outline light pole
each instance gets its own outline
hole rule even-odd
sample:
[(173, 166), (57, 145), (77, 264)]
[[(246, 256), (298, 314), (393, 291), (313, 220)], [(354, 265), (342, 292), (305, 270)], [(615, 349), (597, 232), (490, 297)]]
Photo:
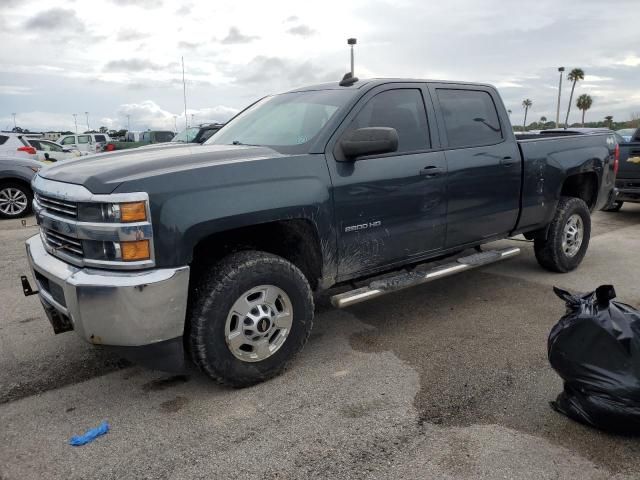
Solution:
[(193, 127), (195, 124), (195, 114), (192, 113), (191, 116), (191, 126)]
[(174, 120), (174, 124), (175, 132), (178, 133), (177, 126), (177, 115), (173, 115)]
[(76, 134), (78, 133), (77, 120), (77, 114), (75, 113), (73, 113), (75, 128), (75, 132)]
[(357, 38), (350, 38), (346, 41), (350, 47), (350, 57), (351, 77), (353, 78), (355, 77), (354, 70), (354, 46), (357, 42)]
[(558, 100), (557, 107), (556, 124), (556, 128), (560, 128), (559, 122), (561, 95), (562, 82), (563, 76), (563, 72), (565, 71), (565, 67), (560, 67), (558, 69), (559, 75), (559, 79)]
[(126, 115), (127, 119), (127, 132), (130, 131), (130, 114), (128, 114)]
[(86, 117), (87, 130), (89, 131), (90, 130), (89, 123), (89, 117), (88, 119), (89, 112), (84, 112)]
[(16, 127), (16, 113), (12, 113), (14, 126), (14, 130)]

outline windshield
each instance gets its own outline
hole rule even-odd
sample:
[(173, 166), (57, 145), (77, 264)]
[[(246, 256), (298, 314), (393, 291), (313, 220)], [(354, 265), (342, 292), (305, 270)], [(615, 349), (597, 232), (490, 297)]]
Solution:
[(310, 143), (334, 115), (355, 94), (351, 91), (342, 90), (323, 90), (288, 93), (264, 98), (237, 116), (212, 137), (206, 144), (234, 144), (268, 146), (289, 153), (302, 153), (307, 151)]
[(193, 143), (194, 139), (199, 131), (199, 128), (195, 127), (191, 127), (175, 135), (171, 141), (174, 142)]

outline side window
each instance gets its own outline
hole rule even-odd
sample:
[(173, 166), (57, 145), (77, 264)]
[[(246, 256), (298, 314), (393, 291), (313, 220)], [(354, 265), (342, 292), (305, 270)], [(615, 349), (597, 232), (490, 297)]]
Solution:
[(10, 138), (7, 136), (0, 135), (0, 145), (2, 145)]
[(95, 137), (94, 137), (96, 142), (106, 142), (106, 139), (104, 135), (95, 135)]
[(67, 136), (69, 137), (65, 137), (61, 142), (62, 145), (73, 145), (75, 142), (75, 137), (73, 136)]
[(427, 123), (425, 105), (420, 90), (416, 89), (396, 89), (382, 92), (371, 98), (357, 115), (351, 125), (352, 129), (371, 127), (388, 127), (396, 129), (399, 138), (398, 153), (430, 149), (430, 141)]
[(88, 135), (81, 135), (79, 136), (78, 137), (78, 143), (80, 144), (84, 144), (91, 143), (90, 140), (90, 136)]
[(489, 93), (482, 91), (447, 89), (436, 89), (440, 106), (444, 119), (448, 142), (450, 148), (469, 147), (494, 144), (502, 141), (503, 137), (500, 123), (496, 107)]
[(29, 142), (28, 143), (37, 150), (43, 150), (42, 145), (39, 141), (31, 139), (27, 141)]

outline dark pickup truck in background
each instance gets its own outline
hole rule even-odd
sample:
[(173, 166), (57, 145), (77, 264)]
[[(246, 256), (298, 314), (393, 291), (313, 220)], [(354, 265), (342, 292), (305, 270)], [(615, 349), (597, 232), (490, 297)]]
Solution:
[(638, 128), (632, 136), (631, 141), (619, 144), (620, 166), (616, 181), (617, 195), (613, 204), (606, 209), (606, 211), (616, 211), (620, 210), (625, 202), (636, 203), (640, 203), (640, 128)]
[[(339, 285), (352, 289), (332, 296), (333, 305), (342, 307), (518, 254), (517, 248), (481, 252), (479, 245), (518, 234), (534, 240), (538, 262), (550, 271), (565, 272), (578, 267), (588, 249), (591, 211), (605, 206), (614, 186), (617, 164), (615, 141), (610, 134), (515, 140), (506, 110), (495, 88), (487, 85), (416, 80), (350, 81), (312, 86), (261, 99), (240, 113), (203, 145), (114, 152), (106, 163), (100, 158), (72, 161), (43, 170), (34, 180), (34, 206), (41, 233), (27, 241), (27, 252), (41, 300), (56, 333), (73, 329), (88, 342), (120, 348), (126, 353), (164, 362), (163, 368), (184, 367), (189, 359), (215, 380), (236, 386), (250, 385), (278, 374), (308, 340), (314, 314), (314, 293)], [(28, 280), (23, 278), (24, 293), (32, 293)]]

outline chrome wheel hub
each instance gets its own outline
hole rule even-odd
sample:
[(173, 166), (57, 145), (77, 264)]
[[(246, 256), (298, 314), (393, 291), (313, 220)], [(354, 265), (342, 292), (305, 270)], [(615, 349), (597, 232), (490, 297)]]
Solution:
[(293, 315), (292, 304), (287, 294), (278, 287), (271, 285), (262, 285), (253, 288), (242, 294), (235, 302), (231, 308), (225, 323), (225, 338), (228, 348), (235, 357), (245, 362), (256, 362), (264, 360), (272, 355), (283, 345), (291, 330)]
[(18, 189), (12, 187), (8, 187), (0, 190), (0, 211), (6, 215), (19, 215), (28, 207), (28, 199), (25, 193)]
[(565, 225), (563, 234), (562, 247), (563, 251), (568, 257), (572, 257), (576, 255), (580, 249), (584, 238), (584, 225), (581, 217), (577, 213), (570, 216)]

